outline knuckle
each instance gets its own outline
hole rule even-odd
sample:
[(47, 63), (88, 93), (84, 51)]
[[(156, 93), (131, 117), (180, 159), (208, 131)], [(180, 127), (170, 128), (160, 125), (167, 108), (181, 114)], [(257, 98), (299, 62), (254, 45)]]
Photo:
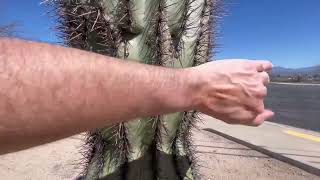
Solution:
[(263, 87), (260, 87), (257, 93), (258, 98), (259, 97), (263, 97), (262, 98), (267, 96), (268, 91), (266, 87), (265, 86), (261, 86)]
[(261, 72), (264, 70), (264, 65), (263, 64), (259, 64), (257, 67), (258, 71)]
[(261, 72), (262, 77), (265, 79), (269, 78), (269, 74), (266, 72)]
[(266, 72), (262, 72), (261, 75), (263, 84), (265, 85), (269, 83), (270, 83), (270, 78), (268, 73)]
[(259, 73), (266, 77), (268, 77), (269, 76), (267, 72), (264, 71), (264, 72)]

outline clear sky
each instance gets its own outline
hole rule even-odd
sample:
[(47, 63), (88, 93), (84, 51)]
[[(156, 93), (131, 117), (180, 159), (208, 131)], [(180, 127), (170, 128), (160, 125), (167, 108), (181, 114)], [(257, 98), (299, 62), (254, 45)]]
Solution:
[(273, 61), (273, 64), (288, 67), (302, 67), (320, 64), (320, 0), (228, 0), (227, 9), (229, 16), (224, 17), (221, 29), (222, 33), (219, 40), (220, 48), (216, 58), (220, 59), (225, 58), (238, 58), (267, 59)]
[[(218, 41), (220, 45), (219, 52), (215, 59), (232, 58), (267, 59), (273, 61), (273, 64), (288, 67), (303, 67), (320, 64), (320, 0), (226, 0), (228, 16), (224, 17), (221, 27), (221, 36)], [(49, 16), (45, 14), (48, 9), (43, 5), (40, 5), (40, 0), (1, 0), (0, 11), (0, 24), (12, 22), (17, 22), (21, 24), (20, 31), (20, 35), (26, 38), (50, 42), (56, 42), (59, 40), (52, 29), (54, 25), (54, 20), (49, 18)]]
[(18, 29), (20, 35), (25, 38), (30, 39), (41, 41), (50, 42), (56, 42), (59, 40), (56, 36), (56, 32), (53, 30), (55, 22), (54, 23), (54, 18), (50, 18), (49, 14), (45, 14), (50, 10), (44, 5), (40, 5), (41, 0), (0, 0), (0, 24), (15, 22), (19, 24), (20, 26)]

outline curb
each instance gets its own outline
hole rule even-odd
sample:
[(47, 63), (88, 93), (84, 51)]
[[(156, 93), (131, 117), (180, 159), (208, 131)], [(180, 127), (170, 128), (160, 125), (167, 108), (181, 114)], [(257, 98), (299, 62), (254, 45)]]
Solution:
[(262, 153), (286, 163), (290, 164), (299, 168), (305, 171), (315, 175), (320, 176), (320, 169), (317, 168), (304, 163), (290, 158), (283, 155), (266, 149), (260, 146), (257, 146), (248, 142), (234, 137), (218, 131), (210, 128), (205, 128), (201, 129), (218, 135), (223, 137), (227, 139), (243, 145), (247, 147)]

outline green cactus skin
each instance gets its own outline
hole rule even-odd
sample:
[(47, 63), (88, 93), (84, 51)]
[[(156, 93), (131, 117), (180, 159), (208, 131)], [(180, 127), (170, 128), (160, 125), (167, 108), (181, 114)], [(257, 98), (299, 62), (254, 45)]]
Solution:
[[(207, 62), (213, 54), (212, 50), (215, 46), (215, 39), (217, 32), (217, 22), (221, 14), (222, 0), (63, 0), (53, 0), (52, 4), (56, 9), (58, 16), (59, 30), (61, 37), (65, 40), (64, 44), (68, 46), (119, 58), (143, 63), (176, 68), (190, 67)], [(81, 179), (144, 180), (192, 180), (198, 177), (194, 154), (192, 149), (191, 130), (195, 125), (196, 117), (196, 112), (180, 112), (152, 117), (139, 118), (126, 123), (121, 123), (93, 131), (88, 134), (85, 158), (87, 162)]]

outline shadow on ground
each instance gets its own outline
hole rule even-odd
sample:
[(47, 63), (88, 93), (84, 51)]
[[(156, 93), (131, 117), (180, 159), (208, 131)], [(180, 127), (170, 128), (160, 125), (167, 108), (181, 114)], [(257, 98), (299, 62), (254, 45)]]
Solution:
[[(183, 177), (186, 177), (187, 172), (190, 167), (189, 161), (187, 156), (174, 156), (170, 154), (167, 154), (163, 152), (158, 152), (157, 157), (158, 161), (153, 163), (154, 167), (146, 166), (146, 164), (148, 165), (151, 163), (146, 163), (144, 162), (153, 160), (148, 157), (144, 156), (136, 160), (130, 162), (120, 169), (118, 169), (113, 173), (106, 176), (98, 179), (99, 180), (115, 180), (119, 179), (134, 180), (139, 180), (150, 179), (150, 177), (153, 179), (159, 179), (158, 176), (162, 177), (160, 179), (177, 180), (183, 179)], [(87, 178), (81, 176), (76, 179), (79, 180), (84, 180)], [(160, 169), (155, 167), (160, 164)], [(151, 176), (150, 171), (154, 172)], [(178, 167), (173, 165), (178, 164)]]

